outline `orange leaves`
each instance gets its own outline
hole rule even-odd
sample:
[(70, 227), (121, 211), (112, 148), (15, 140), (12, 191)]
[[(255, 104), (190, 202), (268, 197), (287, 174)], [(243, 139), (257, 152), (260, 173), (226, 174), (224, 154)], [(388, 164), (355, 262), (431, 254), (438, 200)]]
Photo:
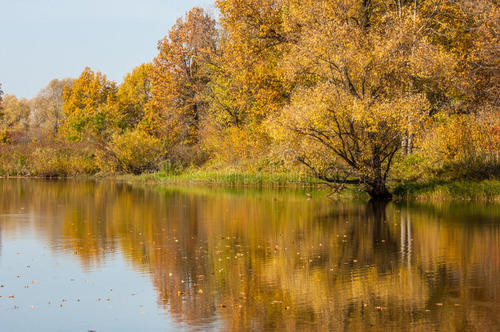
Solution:
[(207, 85), (210, 79), (209, 75), (211, 60), (217, 50), (217, 33), (214, 20), (203, 10), (199, 8), (193, 8), (184, 19), (179, 19), (167, 36), (158, 43), (159, 54), (153, 59), (152, 74), (152, 99), (150, 105), (146, 108), (150, 113), (148, 117), (158, 124), (164, 123), (165, 127), (157, 130), (166, 133), (179, 135), (178, 140), (183, 141), (198, 141), (197, 132), (200, 119), (206, 108), (205, 97), (207, 90)]

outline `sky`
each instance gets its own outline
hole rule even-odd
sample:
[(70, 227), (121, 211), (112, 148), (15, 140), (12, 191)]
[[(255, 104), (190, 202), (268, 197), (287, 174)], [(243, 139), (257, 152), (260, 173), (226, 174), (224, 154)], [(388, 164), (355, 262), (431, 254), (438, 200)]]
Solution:
[(143, 62), (151, 61), (157, 53), (156, 45), (158, 41), (165, 36), (178, 17), (182, 16), (194, 6), (205, 8), (211, 13), (215, 12), (212, 0), (0, 0), (0, 82), (3, 92), (21, 97), (31, 98), (53, 78), (78, 77), (84, 68), (88, 66), (107, 75), (110, 79), (121, 82), (124, 75)]

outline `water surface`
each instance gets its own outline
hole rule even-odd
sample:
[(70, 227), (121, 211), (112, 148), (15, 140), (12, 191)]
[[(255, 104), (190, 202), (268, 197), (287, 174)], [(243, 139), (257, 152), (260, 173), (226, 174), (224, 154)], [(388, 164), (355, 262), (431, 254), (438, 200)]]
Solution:
[(74, 181), (10, 180), (2, 179), (0, 186), (0, 331), (177, 331), (181, 330), (248, 331), (394, 330), (495, 331), (500, 329), (500, 204), (423, 204), (391, 203), (385, 206), (351, 202), (343, 203), (331, 201), (318, 192), (306, 195), (308, 191), (205, 188), (170, 188), (150, 186), (143, 187), (107, 181)]

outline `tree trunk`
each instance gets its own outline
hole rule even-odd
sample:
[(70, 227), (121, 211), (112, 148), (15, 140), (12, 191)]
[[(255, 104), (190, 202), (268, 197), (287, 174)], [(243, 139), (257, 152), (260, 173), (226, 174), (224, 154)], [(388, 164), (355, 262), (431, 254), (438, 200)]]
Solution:
[(382, 162), (378, 153), (378, 149), (374, 149), (371, 164), (372, 171), (370, 176), (366, 177), (363, 182), (364, 182), (366, 186), (366, 190), (370, 196), (372, 200), (377, 201), (388, 201), (392, 199), (392, 194), (387, 190), (385, 178), (382, 174)]
[(370, 196), (372, 200), (381, 201), (388, 201), (392, 199), (392, 195), (388, 190), (386, 186), (384, 181), (381, 179), (376, 179), (370, 183), (367, 184), (367, 191)]
[(392, 195), (387, 189), (384, 177), (382, 175), (382, 168), (378, 158), (373, 158), (375, 159), (373, 177), (365, 180), (366, 190), (370, 196), (372, 200), (381, 201), (388, 201), (392, 199)]

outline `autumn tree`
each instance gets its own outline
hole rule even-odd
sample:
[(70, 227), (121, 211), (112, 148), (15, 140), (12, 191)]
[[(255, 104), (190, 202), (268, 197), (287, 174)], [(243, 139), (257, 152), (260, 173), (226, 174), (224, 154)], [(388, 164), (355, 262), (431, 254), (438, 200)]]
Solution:
[(217, 47), (217, 37), (216, 22), (203, 9), (193, 8), (184, 18), (178, 19), (166, 37), (159, 41), (158, 46), (159, 54), (154, 58), (152, 66), (152, 99), (146, 108), (147, 114), (145, 121), (145, 127), (152, 131), (159, 133), (170, 141), (180, 145), (194, 145), (198, 140), (198, 133), (200, 122), (207, 108), (206, 101), (207, 85), (210, 80), (209, 64), (212, 56)]
[(108, 80), (105, 75), (98, 72), (94, 72), (89, 68), (85, 68), (78, 79), (76, 79), (71, 87), (66, 86), (63, 93), (63, 98), (64, 102), (62, 107), (64, 118), (61, 130), (64, 136), (71, 140), (81, 141), (83, 135), (87, 134), (95, 138), (102, 140), (106, 130), (125, 126), (124, 118), (118, 107), (117, 98), (117, 88), (115, 82)]
[(290, 131), (287, 139), (297, 143), (291, 145), (298, 159), (324, 181), (336, 183), (362, 183), (372, 198), (391, 198), (386, 184), (394, 157), (400, 148), (403, 136), (417, 132), (424, 116), (430, 111), (432, 105), (424, 88), (429, 80), (441, 87), (449, 86), (457, 61), (452, 52), (433, 40), (428, 32), (434, 18), (447, 7), (438, 1), (410, 2), (396, 2), (392, 5), (382, 1), (290, 1), (287, 13), (287, 24), (300, 27), (300, 34), (287, 58), (288, 73), (293, 77), (298, 75), (302, 78), (292, 97), (292, 101), (280, 119)]
[(282, 75), (281, 66), (282, 57), (288, 46), (288, 34), (283, 25), (284, 1), (274, 0), (241, 1), (233, 0), (217, 0), (216, 5), (220, 12), (221, 36), (218, 56), (215, 62), (213, 75), (210, 84), (211, 92), (209, 96), (210, 111), (208, 121), (205, 128), (205, 146), (214, 152), (216, 158), (227, 161), (246, 162), (266, 158), (269, 151), (268, 147), (271, 142), (267, 129), (263, 124), (270, 115), (275, 114), (289, 101), (290, 86)]
[(5, 144), (12, 143), (12, 140), (16, 137), (20, 137), (26, 134), (29, 126), (30, 116), (30, 109), (28, 100), (24, 98), (19, 99), (14, 95), (5, 95), (3, 98), (0, 110), (0, 143)]
[(498, 46), (500, 42), (498, 31), (500, 27), (500, 8), (497, 1), (491, 0), (478, 1), (462, 0), (452, 4), (457, 11), (460, 10), (461, 15), (453, 20), (451, 24), (446, 25), (437, 32), (448, 41), (445, 45), (458, 55), (461, 60), (458, 74), (462, 78), (457, 85), (461, 94), (459, 102), (455, 107), (459, 113), (472, 113), (485, 108), (498, 108), (500, 104), (499, 94), (500, 80), (500, 50)]
[(124, 116), (124, 118), (127, 128), (135, 128), (140, 121), (144, 118), (146, 105), (150, 100), (152, 96), (151, 86), (152, 76), (152, 63), (143, 63), (125, 76), (123, 83), (118, 87), (117, 98), (121, 112)]
[(2, 114), (3, 104), (2, 106), (3, 102), (3, 97), (4, 93), (2, 89), (1, 82), (0, 84), (0, 115)]
[(32, 126), (39, 128), (44, 133), (52, 135), (56, 135), (63, 119), (63, 113), (62, 109), (63, 103), (63, 93), (65, 88), (71, 88), (74, 79), (67, 78), (65, 79), (54, 79), (50, 81), (48, 85), (39, 92), (30, 102), (33, 120)]
[(424, 37), (456, 59), (456, 65), (449, 69), (453, 79), (443, 81), (437, 77), (415, 77), (413, 87), (425, 93), (427, 99), (431, 105), (425, 128), (415, 136), (416, 153), (432, 171), (438, 171), (441, 177), (461, 178), (466, 177), (483, 178), (489, 174), (498, 174), (498, 154), (500, 143), (499, 83), (498, 46), (499, 41), (497, 31), (499, 27), (499, 8), (495, 1), (476, 1), (463, 0), (438, 2), (426, 1), (417, 1), (416, 12), (429, 17), (418, 31), (417, 37)]

